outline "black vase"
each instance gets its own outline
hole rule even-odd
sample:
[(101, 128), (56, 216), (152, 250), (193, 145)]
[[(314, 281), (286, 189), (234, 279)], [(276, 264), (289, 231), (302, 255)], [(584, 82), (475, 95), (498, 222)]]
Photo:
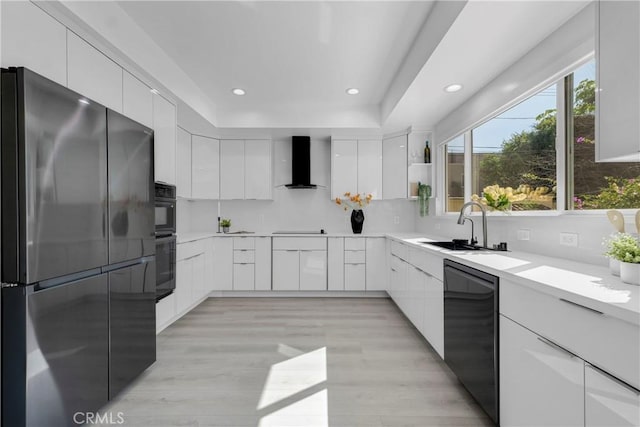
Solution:
[(354, 234), (361, 234), (362, 232), (363, 225), (364, 221), (364, 215), (363, 210), (355, 210), (355, 208), (352, 212), (351, 216), (351, 220), (352, 230)]

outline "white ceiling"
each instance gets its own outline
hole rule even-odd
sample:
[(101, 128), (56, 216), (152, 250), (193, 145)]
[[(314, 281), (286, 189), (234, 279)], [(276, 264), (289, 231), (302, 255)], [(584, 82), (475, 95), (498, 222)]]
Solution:
[[(189, 77), (216, 106), (217, 127), (302, 127), (317, 128), (382, 127), (390, 132), (412, 125), (433, 125), (584, 7), (585, 1), (472, 1), (466, 4), (444, 36), (433, 40), (437, 46), (434, 51), (423, 50), (418, 38), (439, 36), (424, 32), (438, 10), (432, 1), (332, 1), (278, 2), (272, 1), (119, 1), (118, 5)], [(390, 86), (405, 78), (399, 100), (390, 99)], [(445, 94), (442, 87), (453, 82), (463, 83), (464, 90), (455, 94)], [(358, 87), (362, 93), (354, 97), (344, 94), (347, 87)], [(245, 88), (247, 95), (240, 97), (230, 94), (233, 87)], [(400, 71), (411, 61), (416, 69), (413, 74)], [(386, 103), (395, 106), (382, 116), (381, 105)]]

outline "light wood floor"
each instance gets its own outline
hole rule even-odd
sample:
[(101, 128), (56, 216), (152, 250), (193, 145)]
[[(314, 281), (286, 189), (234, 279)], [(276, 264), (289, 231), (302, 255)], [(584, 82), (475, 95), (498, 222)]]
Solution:
[(102, 412), (122, 413), (127, 425), (164, 426), (407, 426), (431, 427), (444, 426), (490, 426), (489, 420), (447, 367), (389, 299), (283, 298), (259, 298), (218, 299), (210, 298), (158, 336), (157, 362)]

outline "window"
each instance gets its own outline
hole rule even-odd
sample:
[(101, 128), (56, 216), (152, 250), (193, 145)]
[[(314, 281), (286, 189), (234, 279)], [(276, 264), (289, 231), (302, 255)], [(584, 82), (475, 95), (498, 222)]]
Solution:
[(448, 142), (446, 149), (446, 182), (447, 202), (446, 211), (459, 211), (465, 202), (464, 187), (464, 136), (462, 135)]
[[(595, 62), (591, 61), (580, 67), (557, 84), (551, 85), (524, 101), (446, 144), (447, 161), (446, 174), (447, 195), (446, 212), (457, 212), (469, 197), (493, 208), (517, 211), (544, 211), (560, 209), (576, 210), (640, 208), (640, 163), (595, 163)], [(560, 133), (566, 143), (558, 157), (556, 146), (556, 132)], [(465, 172), (470, 175), (471, 188), (465, 198), (464, 185)], [(557, 105), (564, 105), (563, 121), (557, 121)], [(465, 163), (465, 146), (471, 153)], [(558, 164), (559, 159), (565, 159), (564, 163)]]
[(547, 210), (556, 208), (556, 108), (556, 85), (554, 84), (512, 108), (472, 130), (472, 145), (473, 149), (472, 164), (472, 191), (475, 197), (492, 206), (491, 191), (507, 194), (509, 204), (504, 208), (516, 210)]
[(572, 106), (567, 109), (567, 185), (568, 209), (584, 210), (589, 209), (636, 208), (640, 207), (640, 162), (618, 163), (595, 163), (595, 62), (591, 61), (578, 69), (564, 80), (567, 87), (572, 89), (568, 91), (567, 104)]

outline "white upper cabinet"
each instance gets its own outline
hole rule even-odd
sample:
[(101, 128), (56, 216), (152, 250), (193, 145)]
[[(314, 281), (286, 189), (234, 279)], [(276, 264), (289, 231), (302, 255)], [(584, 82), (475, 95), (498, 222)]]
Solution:
[(1, 45), (0, 66), (5, 67), (16, 67), (23, 66), (62, 85), (67, 86), (67, 73), (66, 28), (31, 2), (23, 1), (0, 1), (1, 15), (0, 35)]
[(596, 53), (597, 79), (596, 102), (596, 161), (640, 161), (640, 3), (636, 1), (598, 1)]
[(244, 179), (245, 175), (244, 164), (244, 141), (240, 140), (220, 140), (220, 198), (225, 200), (230, 199), (244, 199)]
[(191, 160), (192, 168), (192, 197), (199, 199), (218, 199), (220, 194), (220, 145), (219, 140), (202, 136), (192, 135), (192, 142)]
[(153, 95), (149, 87), (127, 71), (123, 71), (123, 84), (122, 88), (123, 104), (123, 114), (132, 119), (148, 127), (153, 127)]
[(178, 133), (176, 155), (176, 191), (178, 197), (191, 198), (192, 196), (192, 164), (191, 160), (192, 146), (192, 137), (190, 133), (181, 128), (178, 128)]
[(159, 95), (153, 95), (153, 116), (155, 164), (155, 180), (176, 185), (176, 135), (177, 129), (176, 118), (176, 107), (166, 99)]
[(244, 194), (245, 199), (267, 200), (272, 199), (272, 178), (271, 180), (272, 153), (271, 140), (245, 140), (244, 145), (245, 171)]
[(358, 192), (358, 140), (332, 140), (331, 149), (331, 195), (332, 199), (343, 197), (346, 192), (354, 193)]
[(383, 195), (382, 192), (382, 140), (358, 140), (357, 147), (357, 185), (359, 193), (371, 194), (374, 199), (381, 199)]
[(264, 200), (272, 199), (272, 144), (270, 140), (220, 140), (220, 199), (235, 200), (243, 199)]
[(71, 31), (67, 31), (68, 83), (69, 88), (102, 104), (111, 109), (122, 113), (123, 101), (123, 71), (121, 67)]
[(382, 171), (383, 175), (382, 192), (384, 199), (407, 199), (407, 135), (402, 135), (391, 138), (384, 139), (382, 143), (382, 152), (383, 162)]

